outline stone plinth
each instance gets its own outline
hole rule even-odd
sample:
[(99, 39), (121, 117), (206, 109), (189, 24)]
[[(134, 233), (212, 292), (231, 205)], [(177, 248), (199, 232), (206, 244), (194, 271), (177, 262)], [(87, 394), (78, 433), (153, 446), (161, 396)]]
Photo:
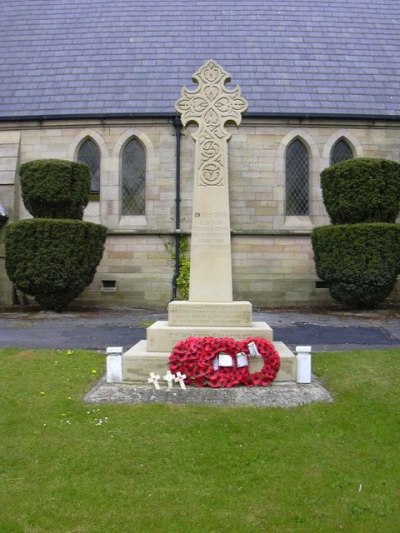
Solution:
[(208, 336), (215, 337), (231, 337), (239, 340), (254, 336), (272, 340), (273, 334), (272, 329), (264, 322), (253, 322), (252, 325), (243, 327), (237, 326), (233, 327), (225, 326), (169, 326), (168, 321), (157, 321), (147, 329), (147, 348), (150, 352), (171, 351), (174, 346), (178, 341), (191, 337), (204, 337)]
[(123, 381), (147, 382), (150, 373), (153, 372), (161, 376), (165, 375), (169, 368), (169, 353), (163, 352), (149, 352), (147, 349), (147, 341), (142, 339), (123, 355), (122, 366)]

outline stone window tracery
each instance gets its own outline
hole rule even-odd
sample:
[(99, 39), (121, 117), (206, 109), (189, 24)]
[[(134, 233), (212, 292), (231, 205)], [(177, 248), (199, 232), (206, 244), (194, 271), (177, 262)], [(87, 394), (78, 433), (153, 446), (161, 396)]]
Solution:
[(310, 159), (308, 150), (306, 146), (301, 140), (297, 138), (291, 142), (287, 149), (285, 162), (286, 172), (286, 216), (305, 216), (309, 215), (310, 194), (309, 192), (310, 170)]
[(145, 205), (146, 197), (145, 193), (146, 175), (146, 154), (145, 149), (141, 142), (133, 136), (124, 146), (122, 154), (122, 216), (145, 215)]
[(354, 155), (352, 149), (347, 141), (343, 137), (334, 144), (331, 150), (330, 159), (330, 165), (333, 165), (342, 161), (347, 160), (354, 158)]
[(91, 193), (100, 193), (100, 150), (96, 142), (90, 138), (86, 138), (82, 143), (79, 148), (77, 158), (79, 162), (85, 163), (89, 166), (91, 178)]

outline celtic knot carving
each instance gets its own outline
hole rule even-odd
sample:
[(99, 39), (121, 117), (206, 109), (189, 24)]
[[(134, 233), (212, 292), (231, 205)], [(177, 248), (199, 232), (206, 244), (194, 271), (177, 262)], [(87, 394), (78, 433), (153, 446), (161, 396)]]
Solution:
[(240, 87), (238, 86), (231, 90), (227, 89), (225, 85), (230, 79), (230, 75), (219, 65), (211, 59), (199, 69), (193, 76), (193, 80), (198, 84), (198, 88), (194, 90), (183, 88), (181, 97), (176, 104), (176, 109), (181, 115), (181, 119), (184, 126), (191, 122), (195, 123), (199, 126), (198, 131), (192, 135), (196, 141), (200, 166), (197, 173), (200, 185), (223, 185), (223, 177), (226, 171), (223, 167), (226, 160), (227, 142), (230, 136), (225, 129), (226, 122), (233, 122), (239, 127), (242, 113), (247, 109), (247, 102), (241, 95)]

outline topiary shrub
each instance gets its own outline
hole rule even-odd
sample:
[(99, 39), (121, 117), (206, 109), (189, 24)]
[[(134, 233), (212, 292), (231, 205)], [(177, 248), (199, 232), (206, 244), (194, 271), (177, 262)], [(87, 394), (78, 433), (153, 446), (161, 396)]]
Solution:
[(35, 297), (42, 308), (59, 311), (83, 291), (85, 287), (90, 284), (102, 257), (107, 229), (103, 226), (82, 221), (83, 211), (88, 202), (90, 190), (90, 171), (87, 165), (70, 161), (58, 160), (38, 160), (22, 164), (20, 171), (22, 196), (26, 207), (35, 219), (13, 223), (7, 228), (5, 241), (6, 249), (6, 271), (16, 289)]
[(321, 174), (321, 184), (324, 202), (332, 224), (347, 224), (367, 222), (387, 222), (394, 223), (398, 215), (400, 206), (400, 164), (393, 161), (381, 159), (358, 158), (344, 161), (324, 170)]
[(37, 160), (25, 163), (20, 167), (21, 189), (22, 197), (26, 208), (34, 218), (59, 218), (82, 219), (84, 209), (88, 203), (90, 191), (90, 173), (88, 165), (71, 161), (50, 159), (46, 160)]
[(70, 220), (36, 219), (15, 222), (6, 228), (6, 268), (8, 276), (18, 290), (35, 297), (36, 301), (45, 309), (59, 311), (81, 293), (85, 287), (92, 282), (98, 264), (102, 257), (106, 235), (106, 230), (104, 226), (87, 222)]
[(331, 296), (342, 303), (358, 307), (375, 307), (387, 297), (393, 288), (400, 270), (400, 224), (372, 223), (364, 224), (326, 226), (315, 228), (312, 233), (312, 242), (317, 273), (319, 277), (328, 283)]

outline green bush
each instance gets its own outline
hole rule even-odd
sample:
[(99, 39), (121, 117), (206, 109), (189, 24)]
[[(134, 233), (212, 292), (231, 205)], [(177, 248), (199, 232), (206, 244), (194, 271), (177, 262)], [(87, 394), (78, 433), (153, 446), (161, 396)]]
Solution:
[(321, 174), (321, 184), (325, 206), (330, 217), (332, 224), (347, 224), (369, 222), (389, 222), (394, 223), (399, 213), (400, 205), (400, 164), (391, 160), (360, 158), (344, 161), (324, 170)]
[(190, 259), (187, 257), (189, 245), (188, 238), (187, 236), (181, 236), (179, 244), (180, 253), (179, 258), (179, 275), (177, 279), (177, 289), (178, 287), (177, 296), (177, 300), (188, 300), (189, 298), (190, 267)]
[(53, 159), (47, 160), (35, 160), (21, 165), (20, 172), (22, 197), (26, 208), (35, 218), (59, 218), (82, 219), (84, 209), (88, 203), (90, 191), (90, 174), (89, 167), (82, 163)]
[(85, 287), (91, 283), (102, 256), (106, 237), (106, 228), (101, 225), (74, 220), (32, 219), (15, 222), (6, 228), (6, 268), (8, 276), (18, 290), (35, 297), (36, 301), (45, 309), (59, 311), (83, 291)]
[[(176, 280), (176, 290), (177, 288), (176, 297), (177, 300), (188, 300), (189, 296), (190, 268), (190, 260), (187, 256), (188, 254), (189, 244), (188, 235), (179, 235), (179, 269), (178, 276)], [(165, 243), (166, 248), (169, 252), (175, 263), (176, 260), (176, 255), (175, 251), (169, 243)]]
[(312, 233), (312, 242), (317, 273), (320, 278), (328, 283), (329, 289), (332, 297), (341, 302), (358, 307), (375, 307), (387, 297), (393, 288), (400, 270), (400, 224), (371, 223), (370, 224), (334, 225), (315, 228)]

